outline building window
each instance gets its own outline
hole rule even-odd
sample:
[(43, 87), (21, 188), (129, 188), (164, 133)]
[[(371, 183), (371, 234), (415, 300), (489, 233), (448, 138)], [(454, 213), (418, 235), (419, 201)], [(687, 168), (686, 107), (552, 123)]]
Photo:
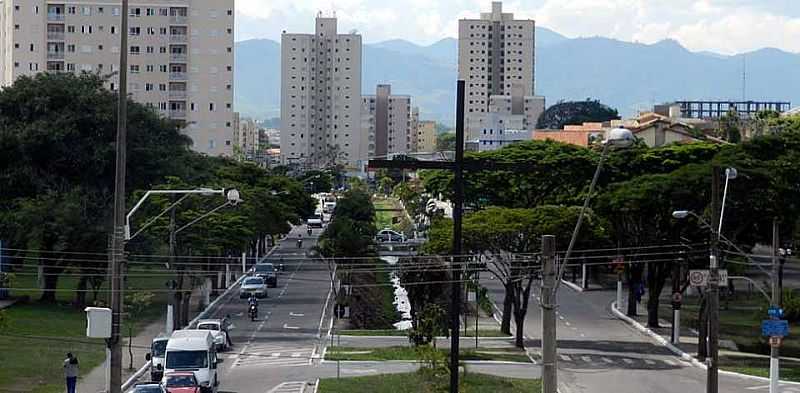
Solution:
[(214, 103), (209, 103), (209, 111), (213, 112), (214, 110)]
[(131, 65), (130, 68), (131, 73), (139, 73), (140, 69), (139, 65)]
[(139, 36), (141, 31), (140, 27), (130, 27), (129, 32), (130, 35), (133, 36)]
[(140, 47), (138, 46), (131, 46), (130, 49), (130, 54), (135, 55), (139, 55), (140, 53)]

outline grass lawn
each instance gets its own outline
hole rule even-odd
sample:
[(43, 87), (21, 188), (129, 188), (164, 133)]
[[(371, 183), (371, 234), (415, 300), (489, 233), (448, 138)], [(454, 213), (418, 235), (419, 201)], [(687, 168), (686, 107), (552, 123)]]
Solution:
[[(363, 392), (376, 393), (409, 393), (420, 392), (435, 393), (448, 391), (448, 376), (432, 377), (419, 372), (411, 373), (380, 375), (337, 379), (333, 378), (320, 380), (319, 393), (359, 393)], [(533, 392), (541, 390), (541, 380), (529, 380), (505, 378), (473, 373), (462, 374), (462, 386), (460, 390), (472, 393), (512, 393)]]
[[(348, 329), (346, 330), (342, 330), (336, 331), (336, 334), (348, 336), (399, 336), (406, 337), (408, 332), (394, 329), (359, 330), (355, 329)], [(490, 329), (479, 329), (478, 333), (479, 337), (512, 337), (502, 333), (498, 330)], [(462, 330), (461, 337), (474, 337), (476, 332), (472, 329), (468, 329), (466, 336)]]
[[(720, 304), (720, 327), (721, 339), (734, 341), (740, 351), (761, 354), (769, 354), (769, 347), (766, 339), (761, 336), (761, 321), (767, 317), (759, 313), (758, 309), (762, 302), (761, 296), (755, 293), (750, 296), (741, 294), (726, 301), (721, 299)], [(683, 325), (697, 329), (699, 307), (697, 298), (685, 297), (681, 312), (681, 320)], [(800, 340), (795, 337), (789, 336), (783, 343), (781, 350), (782, 355), (792, 357), (800, 357)], [(660, 308), (660, 317), (666, 320), (671, 320), (672, 311), (670, 304), (662, 304)], [(800, 329), (800, 325), (793, 322), (790, 326), (790, 331), (794, 332)]]
[[(415, 348), (406, 346), (392, 346), (394, 347), (372, 348), (342, 347), (328, 347), (326, 354), (326, 360), (378, 361), (391, 360), (407, 360), (411, 361), (419, 359), (419, 355)], [(460, 352), (460, 360), (482, 360), (505, 361), (530, 363), (530, 359), (527, 356), (524, 351), (516, 348), (479, 348), (477, 349), (463, 349)], [(438, 350), (448, 357), (449, 350), (443, 349)]]
[[(385, 228), (390, 228), (401, 233), (407, 231), (411, 228), (411, 224), (404, 213), (400, 204), (395, 198), (373, 198), (373, 204), (376, 210), (375, 219), (376, 229), (381, 230)], [(398, 217), (400, 221), (396, 224), (392, 223), (394, 217)], [(378, 210), (380, 209), (397, 209), (395, 210)]]
[[(765, 377), (769, 377), (769, 358), (758, 358), (730, 357), (726, 356), (720, 358), (720, 368), (724, 370), (732, 371), (750, 375)], [(791, 362), (784, 359), (781, 360), (780, 379), (786, 381), (800, 382), (800, 362)]]
[[(11, 291), (14, 296), (28, 295), (32, 301), (25, 303), (18, 303), (5, 310), (9, 321), (8, 329), (0, 337), (0, 392), (62, 393), (64, 389), (62, 362), (67, 352), (72, 352), (80, 359), (80, 375), (86, 375), (93, 368), (102, 363), (105, 357), (105, 343), (98, 339), (89, 339), (85, 337), (86, 321), (85, 312), (74, 308), (70, 304), (74, 299), (74, 292), (64, 291), (57, 292), (57, 304), (43, 304), (35, 302), (40, 295), (39, 291)], [(153, 300), (153, 305), (138, 320), (134, 327), (134, 335), (150, 322), (161, 316), (166, 299), (166, 292), (158, 292)], [(128, 288), (149, 289), (163, 288), (164, 276), (141, 276), (141, 271), (129, 278)], [(35, 275), (17, 275), (14, 284), (16, 288), (37, 288)], [(76, 289), (78, 277), (64, 276), (59, 281), (58, 288), (64, 290)], [(124, 335), (128, 335), (130, 325), (125, 323), (122, 331)], [(99, 299), (104, 300), (105, 293), (101, 292)], [(91, 301), (93, 295), (89, 294), (86, 300)]]

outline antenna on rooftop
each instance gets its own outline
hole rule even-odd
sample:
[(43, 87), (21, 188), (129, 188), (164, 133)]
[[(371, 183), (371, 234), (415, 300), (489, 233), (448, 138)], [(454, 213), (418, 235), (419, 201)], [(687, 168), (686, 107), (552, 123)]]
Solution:
[(746, 83), (747, 79), (746, 66), (746, 54), (743, 54), (742, 57), (742, 101), (746, 101), (747, 100), (746, 95)]

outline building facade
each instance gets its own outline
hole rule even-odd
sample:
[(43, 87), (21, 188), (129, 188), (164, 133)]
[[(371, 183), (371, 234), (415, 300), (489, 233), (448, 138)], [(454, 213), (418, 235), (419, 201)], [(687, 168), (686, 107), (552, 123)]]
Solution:
[(494, 150), (510, 143), (531, 139), (532, 132), (540, 115), (544, 112), (545, 102), (544, 97), (532, 96), (525, 96), (523, 85), (513, 83), (508, 95), (492, 95), (489, 100), (490, 104), (487, 112), (475, 117), (472, 126), (480, 128), (472, 134), (472, 138), (466, 141), (471, 148), (478, 150)]
[(297, 164), (309, 167), (323, 167), (339, 163), (351, 168), (358, 168), (366, 164), (367, 148), (363, 143), (361, 113), (361, 83), (362, 45), (361, 35), (356, 34), (338, 34), (336, 18), (327, 18), (319, 14), (316, 21), (314, 34), (282, 33), (281, 45), (281, 157), (283, 164)]
[[(184, 133), (192, 139), (194, 150), (211, 155), (228, 156), (232, 154), (234, 121), (233, 98), (234, 64), (234, 0), (196, 0), (188, 1), (166, 0), (131, 0), (129, 9), (128, 54), (128, 93), (138, 102), (157, 108), (160, 113), (185, 124)], [(108, 88), (118, 90), (118, 71), (120, 44), (121, 7), (118, 3), (99, 0), (0, 0), (0, 86), (8, 86), (21, 76), (45, 72), (95, 72), (108, 77)]]
[(376, 95), (362, 95), (362, 114), (363, 136), (366, 137), (368, 158), (377, 157), (385, 157), (391, 154), (406, 154), (414, 151), (414, 139), (416, 139), (412, 126), (413, 120), (413, 111), (411, 107), (411, 97), (406, 95), (392, 95), (390, 85), (378, 84), (376, 90)]
[(417, 152), (423, 152), (428, 153), (436, 151), (437, 137), (437, 129), (435, 121), (419, 121), (417, 129)]
[(535, 22), (531, 20), (515, 20), (513, 13), (502, 13), (502, 2), (493, 2), (491, 13), (481, 13), (480, 19), (463, 19), (459, 21), (458, 58), (458, 78), (464, 80), (466, 85), (465, 120), (466, 140), (476, 140), (483, 129), (483, 118), (490, 108), (492, 96), (510, 96), (513, 84), (521, 86), (523, 97), (534, 96), (534, 72)]

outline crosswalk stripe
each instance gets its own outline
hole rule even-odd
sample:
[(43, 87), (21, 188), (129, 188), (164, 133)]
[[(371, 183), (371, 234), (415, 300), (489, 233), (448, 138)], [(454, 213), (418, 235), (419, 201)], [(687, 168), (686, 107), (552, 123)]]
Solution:
[(653, 360), (645, 359), (644, 362), (649, 365), (654, 365), (656, 364)]
[(571, 361), (571, 358), (567, 355), (561, 354), (560, 356), (562, 360), (567, 361)]
[(591, 358), (588, 356), (582, 356), (581, 359), (585, 362), (591, 362)]
[(627, 358), (623, 358), (622, 361), (629, 365), (632, 365), (634, 363), (633, 360)]
[(600, 358), (605, 362), (611, 364), (615, 363), (614, 362), (614, 361), (608, 358), (604, 357)]

